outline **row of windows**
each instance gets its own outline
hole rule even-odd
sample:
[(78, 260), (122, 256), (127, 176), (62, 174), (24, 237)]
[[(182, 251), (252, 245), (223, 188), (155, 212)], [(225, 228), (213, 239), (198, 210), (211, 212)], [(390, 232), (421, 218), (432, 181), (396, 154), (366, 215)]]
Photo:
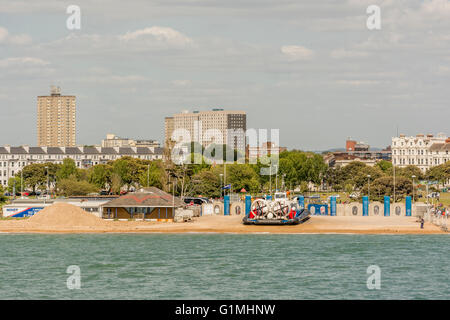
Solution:
[(426, 165), (430, 164), (439, 165), (445, 163), (450, 160), (450, 158), (445, 158), (441, 159), (437, 158), (433, 159), (432, 158), (428, 159), (418, 159), (410, 158), (406, 159), (401, 157), (397, 163), (397, 159), (394, 159), (394, 164), (407, 165)]
[[(397, 155), (397, 151), (399, 155), (422, 155), (433, 154), (433, 152), (431, 151), (420, 149), (422, 150), (408, 149), (409, 150), (404, 149), (400, 150), (396, 150), (394, 148), (393, 153), (395, 155)], [(446, 150), (441, 152), (444, 153), (445, 154), (449, 154), (449, 152), (450, 151)], [(440, 151), (435, 151), (434, 154), (436, 154), (436, 155), (440, 153)]]

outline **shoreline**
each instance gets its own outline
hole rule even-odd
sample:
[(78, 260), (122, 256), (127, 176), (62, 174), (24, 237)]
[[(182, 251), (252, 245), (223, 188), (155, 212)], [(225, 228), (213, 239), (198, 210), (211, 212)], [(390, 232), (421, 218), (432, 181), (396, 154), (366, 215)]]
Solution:
[(0, 221), (0, 233), (9, 234), (129, 234), (294, 234), (339, 234), (356, 235), (360, 234), (377, 235), (401, 235), (420, 234), (424, 235), (435, 234), (450, 234), (430, 223), (425, 223), (424, 229), (421, 229), (416, 217), (353, 217), (343, 216), (339, 217), (323, 216), (313, 216), (305, 223), (293, 226), (259, 226), (242, 224), (242, 216), (206, 216), (195, 218), (193, 222), (182, 223), (166, 222), (124, 221), (109, 221), (99, 220), (99, 224), (94, 226), (88, 225), (42, 225), (30, 224), (28, 219), (19, 221), (10, 220)]

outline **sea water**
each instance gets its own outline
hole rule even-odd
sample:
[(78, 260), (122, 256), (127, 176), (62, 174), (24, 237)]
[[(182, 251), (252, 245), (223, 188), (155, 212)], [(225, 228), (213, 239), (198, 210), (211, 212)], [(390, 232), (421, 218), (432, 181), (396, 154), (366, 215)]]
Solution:
[[(36, 234), (0, 234), (0, 299), (450, 299), (450, 237), (446, 235), (319, 235), (292, 234), (288, 235), (264, 234)], [(370, 265), (379, 268), (379, 289), (369, 289), (368, 283), (373, 281)], [(77, 276), (79, 290), (68, 285), (68, 278)], [(73, 273), (69, 265), (79, 269), (79, 275)]]

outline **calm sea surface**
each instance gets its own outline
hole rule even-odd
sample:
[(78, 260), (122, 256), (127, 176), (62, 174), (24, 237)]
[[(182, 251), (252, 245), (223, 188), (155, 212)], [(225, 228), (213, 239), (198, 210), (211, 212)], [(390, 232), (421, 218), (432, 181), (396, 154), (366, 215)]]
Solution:
[[(96, 234), (46, 235), (0, 234), (0, 299), (450, 299), (450, 237), (446, 235), (298, 235), (170, 234)], [(381, 290), (371, 290), (367, 289), (367, 269), (372, 264), (381, 268)], [(81, 289), (69, 290), (66, 283), (69, 276), (66, 269), (72, 265), (79, 266), (81, 274)]]

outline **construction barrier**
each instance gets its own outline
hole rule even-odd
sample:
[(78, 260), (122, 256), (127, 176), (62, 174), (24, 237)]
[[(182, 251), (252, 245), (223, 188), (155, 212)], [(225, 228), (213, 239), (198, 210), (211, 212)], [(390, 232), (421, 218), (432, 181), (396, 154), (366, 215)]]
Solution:
[(232, 215), (243, 215), (245, 212), (245, 204), (242, 202), (234, 202), (231, 204), (231, 208), (230, 213)]

